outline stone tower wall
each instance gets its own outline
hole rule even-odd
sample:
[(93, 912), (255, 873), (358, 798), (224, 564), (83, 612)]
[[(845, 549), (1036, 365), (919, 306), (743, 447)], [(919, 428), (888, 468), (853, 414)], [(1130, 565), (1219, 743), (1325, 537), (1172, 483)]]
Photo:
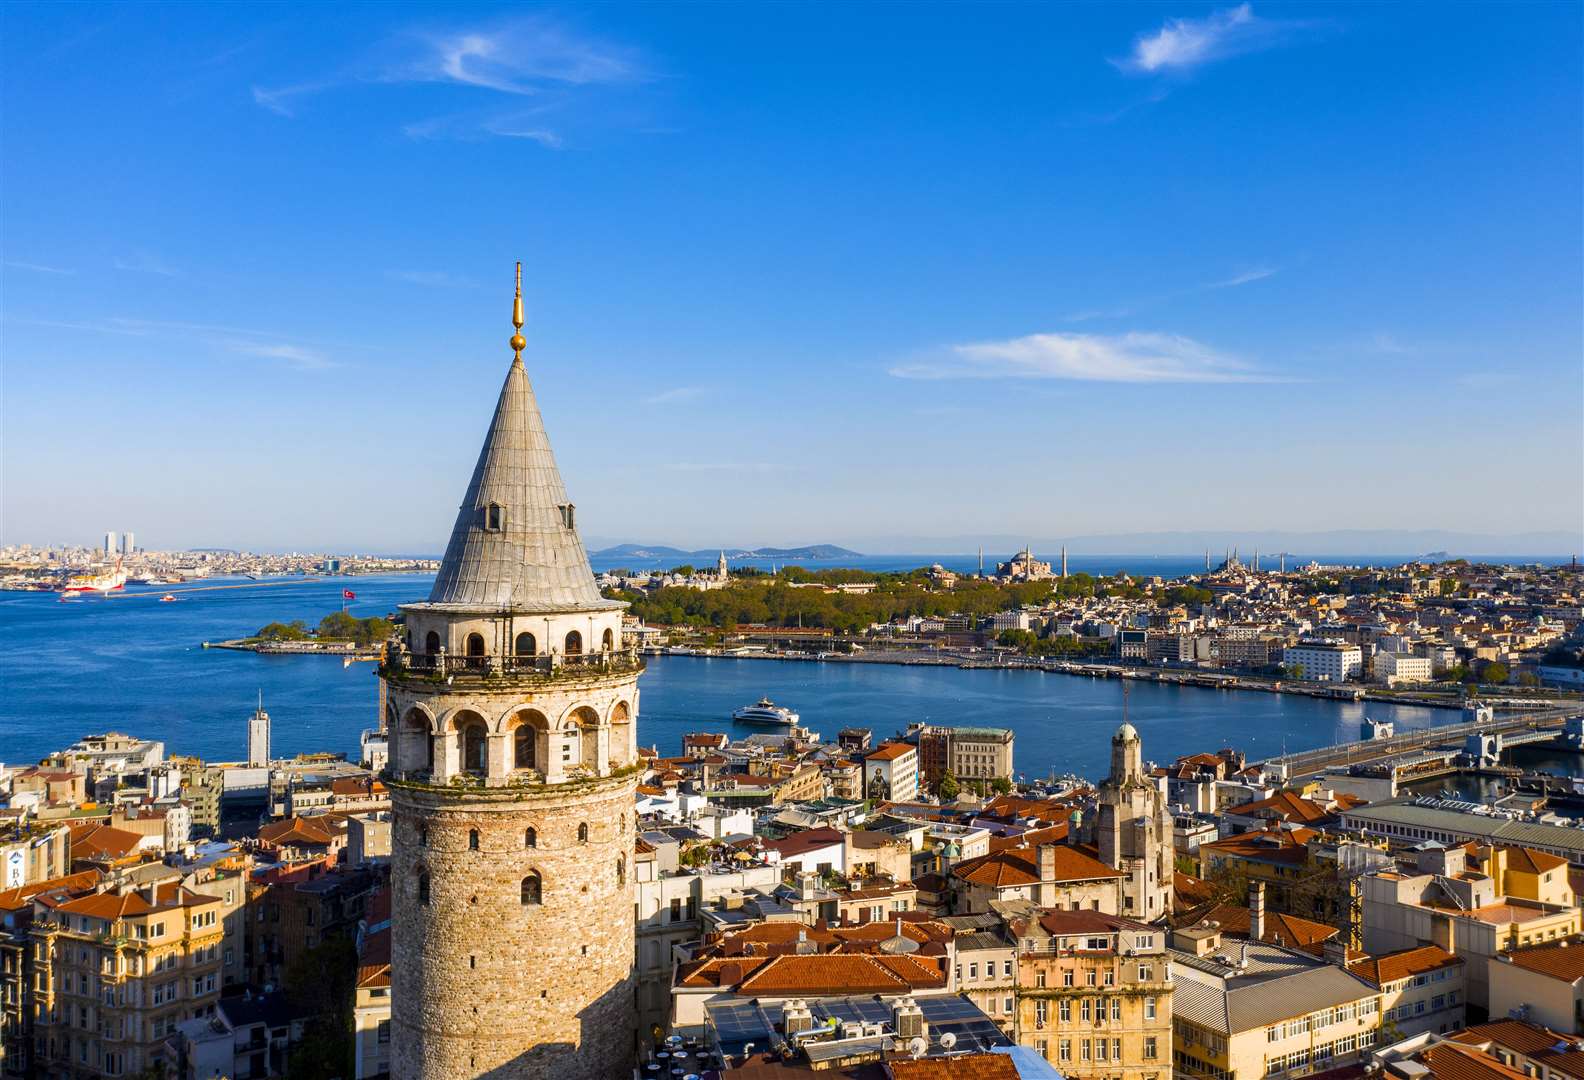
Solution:
[[(452, 1080), (467, 1077), (601, 1080), (630, 1074), (635, 1021), (633, 841), (636, 773), (539, 787), (456, 790), (392, 781), (393, 837), (392, 1075), (398, 1080)], [(530, 872), (540, 874), (540, 904), (522, 903), (522, 881)], [(429, 873), (428, 903), (419, 897), (420, 875)], [(535, 847), (527, 847), (527, 829), (535, 829)], [(581, 824), (588, 825), (587, 841), (578, 839)]]

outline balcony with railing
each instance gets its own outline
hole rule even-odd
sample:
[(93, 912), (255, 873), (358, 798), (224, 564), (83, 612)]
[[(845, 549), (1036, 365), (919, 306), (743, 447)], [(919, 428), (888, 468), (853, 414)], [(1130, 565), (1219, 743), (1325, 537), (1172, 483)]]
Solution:
[(569, 654), (557, 653), (526, 655), (469, 655), (413, 653), (405, 649), (394, 649), (387, 655), (381, 670), (387, 677), (443, 679), (465, 678), (472, 679), (533, 680), (539, 681), (585, 677), (591, 675), (631, 673), (642, 670), (643, 662), (633, 647), (619, 650)]

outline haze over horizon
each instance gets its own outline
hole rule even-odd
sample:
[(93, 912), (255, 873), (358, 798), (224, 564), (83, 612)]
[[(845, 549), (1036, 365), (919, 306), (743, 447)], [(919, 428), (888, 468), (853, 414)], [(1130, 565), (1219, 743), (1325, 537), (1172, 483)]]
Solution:
[[(4, 345), (0, 541), (96, 543), (106, 529), (135, 529), (142, 545), (419, 553), (443, 546), (507, 366), (512, 262), (524, 260), (529, 373), (589, 547), (648, 541), (686, 548), (834, 543), (873, 553), (935, 538), (1095, 539), (1374, 533), (1529, 538), (1536, 546), (1468, 553), (1567, 555), (1584, 547), (1584, 338), (1579, 299), (1584, 277), (1584, 18), (1578, 5), (1421, 7), (1291, 4), (917, 8), (902, 22), (883, 7), (457, 6), (435, 16), (400, 7), (12, 5), (0, 41), (7, 94), (0, 317)], [(1458, 548), (1436, 541), (1386, 555)]]

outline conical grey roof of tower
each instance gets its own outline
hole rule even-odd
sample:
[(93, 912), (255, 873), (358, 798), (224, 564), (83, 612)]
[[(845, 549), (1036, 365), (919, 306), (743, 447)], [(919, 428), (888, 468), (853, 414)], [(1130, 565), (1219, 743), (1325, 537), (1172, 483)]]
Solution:
[[(500, 393), (499, 400), (426, 607), (457, 611), (530, 613), (608, 610), (625, 606), (600, 595), (561, 479), (529, 379), (519, 358), (514, 358)], [(491, 528), (490, 506), (500, 507), (499, 528)]]

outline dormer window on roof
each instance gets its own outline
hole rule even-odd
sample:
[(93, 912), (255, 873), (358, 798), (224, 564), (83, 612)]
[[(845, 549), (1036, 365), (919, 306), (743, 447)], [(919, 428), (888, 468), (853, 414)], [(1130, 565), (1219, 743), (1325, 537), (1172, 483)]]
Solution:
[(487, 531), (496, 532), (502, 531), (505, 527), (506, 515), (505, 508), (497, 503), (490, 503), (484, 509), (484, 527)]

